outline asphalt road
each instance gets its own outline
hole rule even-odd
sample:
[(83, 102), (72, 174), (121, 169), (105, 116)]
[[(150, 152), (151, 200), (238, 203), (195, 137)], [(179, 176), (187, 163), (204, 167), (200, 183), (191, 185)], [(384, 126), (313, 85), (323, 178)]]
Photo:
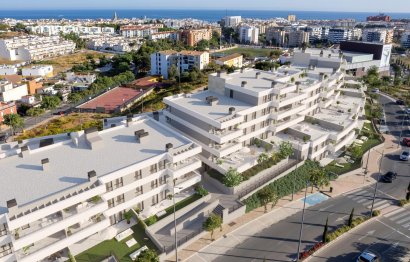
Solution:
[[(385, 156), (382, 161), (382, 173), (394, 169), (398, 174), (398, 178), (391, 184), (379, 183), (378, 190), (375, 201), (374, 208), (382, 211), (396, 209), (391, 217), (379, 217), (377, 222), (372, 222), (362, 228), (358, 232), (335, 244), (323, 253), (323, 257), (310, 261), (353, 261), (358, 254), (369, 247), (390, 259), (385, 261), (401, 261), (397, 258), (403, 255), (409, 246), (410, 213), (402, 208), (396, 208), (398, 199), (403, 199), (410, 180), (410, 167), (408, 162), (398, 162), (398, 154), (403, 150), (399, 146), (397, 153)], [(215, 242), (192, 257), (187, 261), (218, 261), (222, 262), (257, 261), (290, 261), (296, 257), (302, 212), (300, 211), (279, 222), (269, 223), (269, 219), (259, 219)], [(302, 239), (302, 251), (320, 241), (323, 233), (323, 227), (327, 217), (329, 218), (330, 230), (346, 222), (352, 209), (355, 208), (355, 214), (368, 214), (371, 208), (374, 191), (374, 186), (369, 186), (328, 200), (307, 208), (305, 215), (305, 224)], [(403, 110), (389, 99), (381, 96), (380, 101), (384, 104), (388, 128), (393, 135), (400, 136)], [(365, 179), (378, 180), (378, 174), (374, 174)], [(402, 234), (397, 231), (399, 227), (406, 233)], [(406, 126), (405, 136), (410, 133)], [(391, 256), (389, 252), (395, 253), (397, 257)], [(268, 215), (274, 217), (275, 213)], [(392, 221), (393, 217), (397, 222)]]

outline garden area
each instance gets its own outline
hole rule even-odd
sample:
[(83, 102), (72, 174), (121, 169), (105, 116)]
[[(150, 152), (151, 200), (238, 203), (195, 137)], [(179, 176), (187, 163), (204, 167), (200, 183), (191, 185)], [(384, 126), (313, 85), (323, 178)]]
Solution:
[[(145, 233), (145, 229), (143, 224), (140, 222), (132, 227), (131, 228), (134, 233), (130, 236), (119, 242), (115, 238), (110, 240), (106, 240), (76, 256), (75, 258), (77, 262), (99, 262), (107, 258), (113, 254), (122, 262), (130, 262), (133, 260), (128, 256), (143, 246), (147, 246), (149, 249), (157, 251), (157, 249), (154, 244)], [(125, 243), (133, 237), (138, 243), (133, 246), (130, 249)]]
[(103, 124), (103, 119), (110, 116), (106, 114), (85, 113), (77, 114), (79, 113), (74, 113), (69, 115), (56, 118), (51, 120), (46, 123), (34, 128), (30, 130), (24, 131), (22, 135), (18, 136), (15, 140), (21, 140), (58, 134), (78, 131), (86, 129), (92, 127), (96, 127), (100, 130), (102, 130)]

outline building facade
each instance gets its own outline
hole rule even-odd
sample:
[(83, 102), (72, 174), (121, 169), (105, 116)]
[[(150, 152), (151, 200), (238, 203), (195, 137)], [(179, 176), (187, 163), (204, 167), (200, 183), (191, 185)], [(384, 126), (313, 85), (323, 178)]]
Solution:
[(43, 25), (29, 26), (26, 28), (33, 33), (48, 36), (58, 36), (62, 33), (65, 34), (74, 33), (78, 35), (89, 35), (110, 34), (116, 33), (114, 27), (103, 27), (93, 26), (93, 27), (77, 25), (61, 25), (45, 24), (41, 24)]
[(259, 42), (259, 30), (257, 27), (251, 26), (243, 26), (239, 28), (240, 38), (240, 42), (246, 44), (258, 44)]
[(0, 128), (3, 124), (4, 118), (6, 115), (13, 114), (17, 113), (16, 103), (15, 102), (3, 103), (5, 102), (0, 102)]
[(41, 65), (39, 66), (34, 66), (22, 69), (22, 75), (25, 76), (35, 76), (48, 77), (52, 77), (53, 75), (53, 66), (49, 65)]
[(410, 31), (407, 31), (402, 35), (401, 40), (401, 46), (405, 48), (410, 48)]
[(26, 84), (14, 84), (6, 80), (0, 80), (0, 102), (6, 102), (6, 103), (14, 101), (21, 99), (21, 97), (28, 95), (28, 89)]
[[(26, 262), (41, 261), (58, 252), (67, 254), (69, 249), (75, 247), (75, 255), (84, 249), (83, 241), (97, 233), (112, 235), (111, 225), (115, 225), (124, 219), (124, 212), (138, 208), (144, 217), (150, 216), (153, 210), (159, 210), (170, 194), (174, 194), (188, 190), (202, 179), (196, 170), (201, 166), (201, 161), (195, 157), (201, 152), (201, 147), (150, 117), (140, 116), (126, 119), (122, 118), (104, 120), (105, 130), (99, 132), (93, 128), (78, 132), (12, 143), (10, 148), (0, 150), (1, 179), (9, 181), (0, 185), (0, 233), (0, 262), (17, 261)], [(15, 168), (20, 165), (26, 165), (32, 168)], [(70, 159), (70, 167), (67, 166), (66, 159)]]
[(16, 75), (18, 72), (17, 68), (14, 66), (7, 65), (4, 65), (0, 66), (0, 75)]
[(309, 39), (309, 33), (304, 31), (305, 30), (297, 30), (295, 31), (291, 31), (287, 34), (289, 35), (288, 38), (289, 39), (288, 44), (289, 47), (299, 47), (303, 45), (301, 44), (308, 44), (310, 40)]
[(202, 40), (207, 40), (207, 41), (211, 40), (212, 36), (213, 30), (210, 26), (206, 28), (194, 29), (185, 29), (180, 32), (180, 40), (189, 46), (195, 46)]
[(236, 53), (234, 54), (228, 55), (224, 57), (218, 58), (220, 59), (215, 60), (216, 64), (223, 66), (225, 65), (225, 66), (238, 68), (242, 68), (243, 64), (243, 55), (238, 53)]
[(227, 27), (234, 27), (238, 26), (241, 22), (242, 20), (241, 16), (228, 16), (223, 19), (224, 21), (224, 26)]

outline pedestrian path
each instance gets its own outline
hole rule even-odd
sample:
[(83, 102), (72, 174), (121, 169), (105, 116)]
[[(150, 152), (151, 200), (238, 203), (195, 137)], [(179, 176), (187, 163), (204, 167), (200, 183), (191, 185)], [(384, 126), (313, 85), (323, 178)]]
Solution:
[(383, 215), (389, 219), (389, 220), (394, 222), (395, 224), (400, 225), (400, 226), (410, 230), (410, 211), (406, 209), (402, 208), (400, 208), (396, 210), (389, 213), (385, 215)]

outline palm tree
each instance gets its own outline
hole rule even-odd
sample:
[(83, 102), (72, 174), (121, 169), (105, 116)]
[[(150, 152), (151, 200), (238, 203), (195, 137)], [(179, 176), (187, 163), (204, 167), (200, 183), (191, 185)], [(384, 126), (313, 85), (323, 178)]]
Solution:
[(309, 180), (311, 183), (311, 191), (313, 194), (313, 187), (316, 186), (319, 188), (321, 188), (324, 186), (328, 186), (329, 184), (329, 178), (323, 168), (318, 168), (320, 167), (313, 169), (312, 169), (309, 174)]

